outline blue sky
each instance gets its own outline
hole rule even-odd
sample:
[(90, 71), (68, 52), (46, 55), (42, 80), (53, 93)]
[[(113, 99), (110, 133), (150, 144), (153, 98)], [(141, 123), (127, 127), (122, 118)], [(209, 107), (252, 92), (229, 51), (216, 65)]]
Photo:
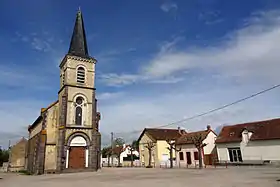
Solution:
[[(100, 111), (102, 115), (101, 128), (104, 142), (109, 141), (108, 134), (112, 131), (128, 140), (137, 138), (138, 134), (128, 132), (161, 125), (185, 118), (231, 102), (279, 83), (280, 33), (280, 2), (276, 0), (237, 0), (233, 1), (215, 0), (141, 0), (112, 0), (74, 1), (34, 0), (19, 1), (13, 0), (1, 0), (0, 5), (0, 55), (0, 72), (3, 77), (0, 81), (1, 90), (0, 95), (0, 117), (0, 145), (6, 145), (9, 139), (15, 140), (26, 134), (26, 127), (36, 119), (41, 108), (56, 100), (59, 87), (59, 63), (68, 50), (76, 13), (79, 5), (83, 13), (90, 54), (98, 60), (96, 67), (96, 86)], [(170, 127), (182, 126), (189, 130), (204, 129), (208, 123), (214, 128), (224, 124), (231, 124), (248, 121), (279, 117), (280, 102), (279, 98), (280, 90), (278, 89), (224, 110), (184, 123), (174, 125)]]

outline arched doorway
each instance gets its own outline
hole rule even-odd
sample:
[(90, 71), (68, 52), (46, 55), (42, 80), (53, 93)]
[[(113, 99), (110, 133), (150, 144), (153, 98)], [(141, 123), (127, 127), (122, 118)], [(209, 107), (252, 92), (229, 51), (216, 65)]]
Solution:
[(87, 142), (83, 136), (76, 136), (70, 141), (69, 148), (67, 151), (67, 154), (66, 167), (70, 169), (82, 169), (88, 166), (88, 155)]

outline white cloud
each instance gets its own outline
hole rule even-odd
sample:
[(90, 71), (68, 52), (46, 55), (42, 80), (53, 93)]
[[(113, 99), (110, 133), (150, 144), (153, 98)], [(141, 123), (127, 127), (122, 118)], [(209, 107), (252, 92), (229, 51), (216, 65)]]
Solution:
[(39, 51), (47, 52), (51, 50), (51, 46), (50, 43), (51, 41), (46, 40), (46, 41), (36, 37), (35, 37), (33, 38), (32, 39), (32, 40), (31, 44), (33, 48)]
[(216, 10), (209, 11), (201, 12), (198, 16), (198, 20), (204, 21), (203, 22), (207, 25), (212, 25), (220, 23), (224, 21), (225, 20), (221, 17), (220, 13), (221, 15), (220, 11)]
[[(231, 102), (278, 83), (280, 77), (278, 60), (280, 56), (279, 50), (280, 34), (279, 14), (270, 12), (256, 15), (248, 20), (245, 27), (232, 33), (225, 37), (226, 42), (217, 47), (178, 49), (176, 44), (182, 40), (176, 38), (170, 42), (164, 43), (160, 48), (158, 53), (134, 74), (103, 74), (101, 77), (103, 81), (112, 86), (121, 85), (127, 85), (139, 82), (150, 82), (154, 85), (142, 85), (135, 90), (124, 90), (120, 92), (98, 94), (98, 108), (102, 115), (100, 126), (102, 132), (127, 132), (135, 130), (140, 130), (147, 126), (157, 126), (195, 115)], [(279, 90), (275, 90), (256, 98), (239, 104), (222, 111), (186, 122), (171, 126), (185, 126), (187, 130), (196, 130), (204, 128), (210, 123), (214, 128), (222, 124), (230, 124), (247, 121), (278, 117), (280, 108)], [(4, 110), (0, 110), (0, 116), (4, 116), (0, 127), (3, 129), (4, 125), (8, 124), (7, 133), (11, 133), (17, 128), (22, 128), (34, 121), (40, 108), (50, 104), (38, 101), (9, 101), (5, 103), (0, 103)], [(130, 140), (136, 138), (139, 133), (116, 133), (116, 136), (122, 136)], [(200, 78), (197, 84), (192, 84), (194, 80), (190, 80), (190, 74), (194, 74)], [(167, 85), (155, 85), (159, 83), (169, 83), (178, 83)], [(239, 79), (238, 84), (232, 83)], [(104, 137), (110, 139), (109, 135)]]
[[(172, 41), (163, 45), (155, 56), (144, 66), (140, 67), (137, 74), (122, 75), (112, 74), (106, 78), (107, 83), (122, 84), (126, 85), (137, 82), (159, 82), (168, 78), (180, 78), (185, 80), (173, 85), (173, 84), (163, 86), (155, 85), (151, 92), (148, 85), (143, 86), (140, 93), (131, 92), (120, 97), (112, 104), (100, 101), (99, 106), (103, 116), (101, 123), (101, 129), (109, 129), (114, 132), (128, 132), (136, 130), (140, 130), (147, 126), (157, 126), (162, 125), (201, 113), (234, 101), (279, 83), (280, 75), (278, 72), (280, 67), (278, 60), (280, 57), (280, 35), (279, 12), (254, 14), (246, 26), (227, 35), (224, 43), (217, 47), (213, 47), (178, 49), (176, 47), (176, 42)], [(186, 122), (170, 126), (172, 127), (181, 126), (185, 126), (187, 130), (196, 130), (205, 128), (207, 124), (211, 124), (214, 128), (222, 124), (230, 124), (263, 119), (279, 117), (279, 89), (278, 89), (218, 112)], [(123, 136), (130, 140), (136, 138), (140, 134), (138, 133), (116, 133), (116, 136)], [(194, 74), (200, 79), (197, 84), (192, 84), (194, 80), (190, 80), (190, 74)]]
[[(151, 96), (137, 95), (130, 93), (118, 98), (114, 103), (105, 103), (101, 101), (99, 103), (99, 108), (102, 115), (102, 119), (100, 123), (100, 127), (105, 133), (109, 129), (117, 135), (125, 138), (129, 141), (136, 138), (145, 127), (157, 127), (202, 113), (231, 102), (253, 93), (253, 90), (258, 90), (261, 88), (255, 89), (247, 85), (235, 87), (230, 86), (222, 88), (223, 89), (211, 85), (212, 90), (203, 89), (200, 93), (198, 87), (185, 85), (186, 87), (182, 86), (168, 92), (160, 90), (154, 91)], [(168, 127), (175, 128), (179, 126), (185, 127), (188, 130), (197, 130), (205, 128), (208, 123), (214, 128), (222, 124), (231, 124), (255, 120), (260, 120), (270, 118), (278, 117), (280, 113), (276, 112), (280, 109), (280, 104), (274, 103), (279, 94), (279, 89), (271, 92), (223, 110), (201, 117), (189, 121), (178, 123)], [(149, 93), (147, 90), (142, 93)], [(135, 133), (131, 133), (134, 131), (139, 131)]]
[(114, 73), (109, 73), (111, 74), (101, 74), (100, 77), (101, 80), (110, 86), (116, 86), (132, 84), (132, 83), (137, 81), (138, 80), (142, 78), (137, 75), (131, 74), (123, 74), (119, 75)]
[(280, 40), (280, 12), (273, 12), (254, 14), (254, 16), (247, 21), (247, 26), (230, 33), (224, 38), (226, 41), (217, 47), (207, 47), (199, 48), (177, 49), (176, 44), (181, 41), (176, 38), (173, 41), (164, 43), (160, 48), (159, 52), (144, 66), (139, 68), (139, 72), (135, 75), (131, 74), (128, 75), (124, 74), (119, 75), (115, 74), (103, 75), (109, 85), (123, 84), (125, 85), (139, 81), (153, 82), (156, 80), (172, 76), (184, 73), (186, 71), (190, 72), (195, 71), (203, 71), (206, 73), (211, 73), (215, 72), (228, 78), (235, 78), (237, 77), (245, 81), (258, 79), (263, 80), (278, 81), (280, 74), (278, 73), (279, 65), (278, 60), (280, 56), (279, 52), (280, 48), (279, 44)]
[(109, 92), (105, 92), (97, 95), (97, 99), (103, 100), (114, 99), (119, 97), (125, 94), (122, 92), (117, 92), (113, 93)]
[[(3, 86), (15, 87), (19, 88), (37, 90), (42, 90), (51, 89), (52, 85), (49, 84), (50, 82), (48, 78), (48, 75), (44, 73), (43, 74), (40, 72), (42, 65), (39, 67), (33, 67), (28, 69), (24, 68), (26, 67), (16, 66), (11, 63), (8, 63), (8, 67), (7, 65), (0, 65), (0, 73), (3, 77), (0, 81), (0, 85)], [(47, 68), (43, 69), (46, 70)]]
[(171, 10), (175, 10), (175, 12), (178, 8), (177, 4), (175, 2), (169, 1), (164, 2), (163, 5), (162, 3), (160, 7), (162, 11), (166, 12), (170, 12)]
[(39, 115), (40, 113), (40, 108), (46, 107), (49, 103), (42, 101), (38, 100), (26, 99), (14, 99), (12, 100), (0, 100), (0, 107), (1, 105), (0, 112), (1, 119), (0, 128), (1, 128), (0, 135), (0, 145), (7, 147), (9, 141), (10, 139), (12, 144), (19, 140), (22, 136), (27, 138), (28, 134), (27, 127), (28, 129), (28, 125), (32, 124)]

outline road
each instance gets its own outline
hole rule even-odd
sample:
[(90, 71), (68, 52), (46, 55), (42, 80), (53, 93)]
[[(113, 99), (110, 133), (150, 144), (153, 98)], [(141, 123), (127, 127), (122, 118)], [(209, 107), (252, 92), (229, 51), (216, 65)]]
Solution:
[(20, 186), (25, 187), (82, 187), (91, 186), (106, 187), (110, 186), (119, 187), (117, 186), (126, 187), (151, 187), (149, 186), (158, 187), (198, 187), (200, 186), (215, 187), (273, 187), (280, 186), (280, 182), (276, 182), (280, 177), (280, 168), (250, 167), (232, 167), (228, 168), (211, 168), (199, 170), (200, 169), (157, 169), (135, 168), (104, 168), (98, 172), (73, 173), (67, 174), (58, 174), (35, 176), (28, 176), (16, 174), (8, 174), (0, 173), (0, 182), (0, 186), (12, 187), (16, 187)]

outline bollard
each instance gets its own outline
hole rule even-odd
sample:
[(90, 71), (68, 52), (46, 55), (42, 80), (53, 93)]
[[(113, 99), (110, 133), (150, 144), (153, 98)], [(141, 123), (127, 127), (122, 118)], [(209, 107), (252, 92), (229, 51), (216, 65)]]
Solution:
[(225, 161), (226, 169), (227, 167), (227, 161)]

